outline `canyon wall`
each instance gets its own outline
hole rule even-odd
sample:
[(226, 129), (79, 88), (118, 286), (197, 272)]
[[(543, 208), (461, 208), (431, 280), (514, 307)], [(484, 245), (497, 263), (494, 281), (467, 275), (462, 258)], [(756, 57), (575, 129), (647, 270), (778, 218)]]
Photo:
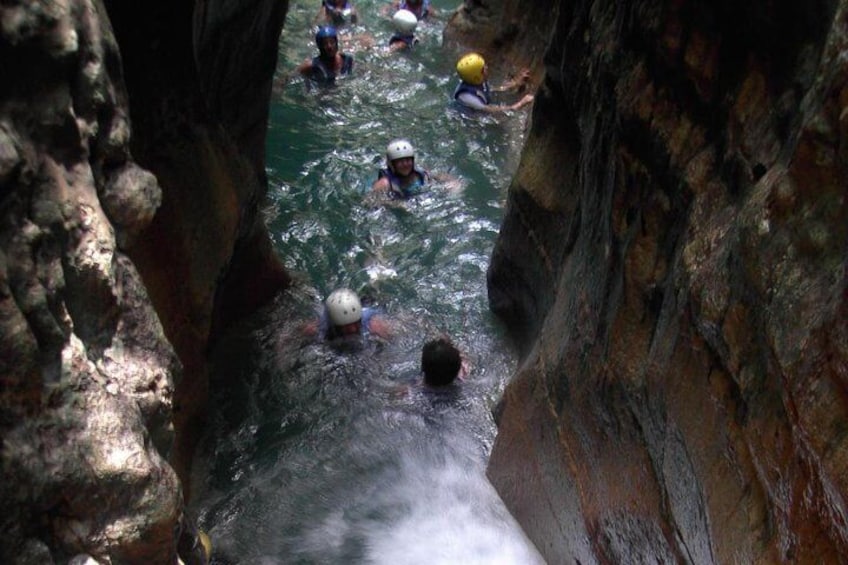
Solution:
[(105, 3), (96, 1), (7, 2), (0, 6), (0, 345), (0, 457), (1, 563), (63, 563), (75, 555), (89, 555), (101, 562), (140, 563), (205, 562), (195, 529), (184, 511), (185, 485), (206, 396), (206, 354), (216, 333), (289, 282), (273, 252), (257, 210), (265, 194), (264, 137), (278, 37), (288, 5), (286, 1)]
[[(848, 253), (848, 55), (846, 2), (751, 2), (637, 1), (560, 1), (550, 12), (553, 22), (530, 128), (488, 274), (490, 307), (506, 321), (522, 351), (521, 364), (497, 411), (499, 430), (489, 467), (490, 479), (549, 563), (687, 562), (692, 563), (838, 563), (848, 555), (846, 500), (848, 493), (848, 298), (846, 268)], [(466, 2), (463, 10), (518, 14), (526, 2)]]

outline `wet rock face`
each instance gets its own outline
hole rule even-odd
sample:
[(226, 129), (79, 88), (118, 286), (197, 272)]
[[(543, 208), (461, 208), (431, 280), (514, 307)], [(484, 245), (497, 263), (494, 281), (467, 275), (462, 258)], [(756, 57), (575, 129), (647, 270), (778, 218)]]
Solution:
[[(193, 552), (197, 534), (185, 516), (181, 474), (187, 474), (192, 444), (205, 400), (205, 352), (216, 334), (238, 315), (249, 311), (287, 281), (257, 215), (265, 189), (262, 143), (276, 48), (287, 3), (60, 2), (8, 2), (0, 6), (0, 290), (0, 526), (3, 532), (0, 563), (63, 563), (76, 555), (89, 555), (101, 562), (174, 563), (179, 551), (187, 564), (204, 560)], [(235, 102), (248, 109), (233, 112)]]
[(560, 2), (521, 166), (511, 186), (506, 216), (488, 273), (491, 307), (512, 326), (523, 351), (523, 363), (504, 397), (489, 475), (502, 496), (550, 563), (581, 562), (836, 562), (847, 553), (848, 443), (848, 314), (846, 169), (848, 140), (848, 15), (845, 1), (804, 3), (596, 2)]
[(163, 197), (155, 177), (134, 163), (128, 152), (129, 126), (116, 46), (100, 6), (59, 3), (5, 4), (1, 9), (0, 63), (5, 77), (0, 86), (0, 364), (0, 429), (2, 433), (0, 511), (4, 539), (0, 549), (0, 562), (48, 562), (81, 553), (133, 562), (155, 561), (172, 556), (183, 505), (178, 479), (165, 460), (173, 443), (172, 400), (180, 364), (152, 308), (137, 271), (120, 244), (134, 240), (150, 221)]
[(275, 0), (134, 3), (108, 0), (106, 4), (122, 58), (133, 129), (130, 145), (135, 161), (154, 174), (162, 188), (162, 202), (152, 222), (126, 250), (139, 271), (156, 310), (184, 368), (184, 378), (174, 390), (176, 441), (172, 462), (182, 480), (188, 478), (193, 448), (203, 424), (203, 415), (208, 392), (206, 357), (215, 335), (235, 319), (250, 312), (288, 283), (288, 277), (274, 253), (258, 209), (266, 193), (264, 146), (269, 100), (279, 37), (288, 3)]

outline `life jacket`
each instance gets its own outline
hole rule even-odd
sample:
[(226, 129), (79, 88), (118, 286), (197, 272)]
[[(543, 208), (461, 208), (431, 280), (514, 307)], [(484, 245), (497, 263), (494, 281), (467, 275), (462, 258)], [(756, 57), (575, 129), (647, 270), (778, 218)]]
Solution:
[(405, 188), (401, 188), (401, 180), (388, 168), (381, 169), (378, 173), (378, 179), (386, 177), (389, 181), (390, 188), (388, 193), (391, 199), (407, 199), (421, 193), (423, 188), (429, 180), (429, 172), (415, 167), (412, 172), (417, 176), (417, 181), (412, 183)]
[(312, 67), (309, 74), (309, 78), (316, 82), (324, 84), (330, 84), (334, 82), (337, 76), (345, 76), (351, 73), (353, 65), (353, 56), (345, 53), (341, 55), (343, 62), (338, 75), (326, 65), (320, 56), (312, 58)]
[(405, 43), (407, 48), (411, 48), (418, 43), (418, 39), (412, 34), (406, 35), (396, 34), (391, 37), (389, 41), (389, 46), (397, 42), (401, 42)]
[(488, 81), (485, 82), (481, 85), (474, 85), (461, 81), (454, 92), (454, 100), (459, 100), (459, 96), (465, 93), (469, 93), (475, 96), (483, 103), (487, 105), (490, 104), (491, 96), (490, 87)]
[(419, 21), (426, 18), (429, 14), (430, 0), (423, 0), (420, 7), (417, 10), (409, 6), (408, 2), (405, 0), (403, 0), (399, 5), (398, 9), (404, 9), (409, 11), (413, 13)]

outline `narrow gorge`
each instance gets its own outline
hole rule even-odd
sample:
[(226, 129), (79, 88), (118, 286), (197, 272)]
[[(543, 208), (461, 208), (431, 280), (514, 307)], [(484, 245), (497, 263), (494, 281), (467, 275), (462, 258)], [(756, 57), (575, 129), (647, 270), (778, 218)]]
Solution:
[[(521, 353), (520, 365), (496, 411), (499, 430), (487, 476), (548, 563), (840, 563), (848, 553), (848, 272), (848, 1), (836, 0), (806, 3), (661, 1), (465, 0), (447, 20), (444, 44), (478, 48), (492, 64), (528, 65), (538, 86), (529, 129), (488, 273), (490, 309), (506, 323)], [(264, 155), (269, 99), (289, 1), (102, 2), (65, 0), (57, 2), (7, 2), (0, 6), (0, 368), (2, 563), (65, 563), (79, 555), (114, 563), (205, 563), (196, 525), (187, 513), (192, 460), (209, 393), (209, 352), (226, 329), (292, 283), (274, 250), (260, 213), (268, 190)]]

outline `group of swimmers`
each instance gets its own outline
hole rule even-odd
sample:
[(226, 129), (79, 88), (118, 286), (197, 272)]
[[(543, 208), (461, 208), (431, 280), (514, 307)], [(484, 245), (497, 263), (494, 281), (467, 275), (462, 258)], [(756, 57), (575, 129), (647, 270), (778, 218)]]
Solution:
[[(350, 0), (323, 0), (316, 20), (319, 25), (315, 35), (315, 42), (320, 54), (304, 61), (296, 70), (306, 79), (319, 84), (333, 84), (336, 79), (350, 75), (353, 70), (354, 57), (349, 53), (344, 53), (340, 50), (338, 28), (346, 23), (357, 23), (357, 11)], [(531, 103), (534, 98), (532, 94), (526, 94), (513, 104), (493, 104), (492, 94), (498, 92), (517, 91), (526, 87), (530, 77), (529, 70), (523, 70), (517, 77), (493, 88), (488, 81), (489, 67), (480, 53), (467, 53), (458, 60), (456, 70), (460, 79), (452, 98), (463, 107), (490, 113), (518, 110)], [(436, 12), (428, 0), (396, 0), (390, 5), (383, 6), (382, 13), (393, 9), (392, 22), (396, 31), (389, 40), (389, 48), (393, 50), (413, 48), (417, 43), (414, 33), (419, 22), (433, 16)]]
[[(320, 84), (333, 84), (336, 79), (352, 74), (354, 60), (352, 54), (340, 52), (338, 27), (346, 23), (357, 23), (358, 16), (351, 0), (322, 0), (315, 39), (319, 54), (301, 64), (297, 70), (307, 80)], [(363, 336), (373, 335), (385, 339), (391, 337), (393, 327), (372, 308), (363, 306), (356, 292), (345, 287), (332, 292), (325, 301), (319, 319), (307, 325), (307, 332), (329, 341), (359, 339)], [(527, 94), (513, 104), (493, 104), (491, 93), (522, 89), (528, 84), (530, 73), (525, 70), (513, 79), (496, 88), (489, 86), (487, 61), (478, 53), (467, 53), (457, 61), (456, 70), (460, 79), (452, 98), (463, 107), (478, 111), (493, 113), (520, 109), (533, 101), (533, 94)], [(371, 188), (373, 194), (392, 200), (404, 200), (419, 194), (430, 181), (430, 174), (415, 165), (415, 151), (411, 141), (404, 139), (395, 139), (386, 146), (386, 167), (381, 169)], [(444, 387), (465, 376), (469, 368), (462, 355), (447, 336), (442, 335), (428, 341), (422, 348), (421, 367), (424, 385), (431, 387)], [(436, 13), (428, 0), (396, 0), (390, 5), (384, 6), (383, 13), (394, 10), (392, 20), (396, 31), (389, 42), (390, 50), (412, 48), (417, 42), (413, 34), (419, 22)]]

